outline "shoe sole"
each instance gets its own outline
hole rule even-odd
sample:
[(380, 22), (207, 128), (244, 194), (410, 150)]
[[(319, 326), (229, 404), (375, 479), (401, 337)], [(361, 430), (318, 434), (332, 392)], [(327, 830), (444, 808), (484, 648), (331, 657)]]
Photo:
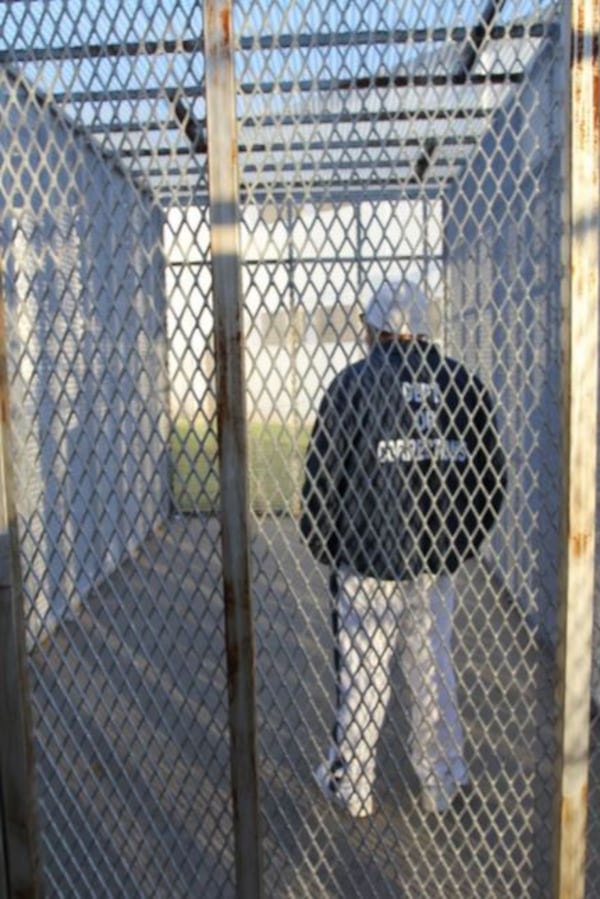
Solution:
[(373, 800), (370, 798), (356, 803), (350, 802), (343, 797), (331, 785), (328, 770), (325, 766), (321, 766), (312, 772), (314, 780), (319, 788), (321, 793), (328, 802), (335, 805), (344, 810), (353, 818), (363, 818), (370, 817), (373, 813)]

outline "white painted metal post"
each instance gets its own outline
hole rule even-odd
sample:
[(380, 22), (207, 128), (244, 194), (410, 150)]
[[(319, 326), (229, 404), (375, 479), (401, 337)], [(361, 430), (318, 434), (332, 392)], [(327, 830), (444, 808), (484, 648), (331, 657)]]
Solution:
[(258, 786), (253, 623), (251, 603), (249, 546), (245, 393), (243, 370), (243, 352), (239, 193), (232, 14), (232, 4), (226, 0), (206, 0), (204, 10), (208, 155), (211, 223), (211, 247), (214, 302), (221, 511), (231, 745), (231, 763), (236, 849), (237, 896), (241, 899), (255, 899), (262, 895), (262, 869)]
[(590, 692), (595, 555), (597, 392), (598, 370), (598, 306), (600, 297), (599, 250), (600, 186), (600, 114), (598, 42), (600, 15), (597, 0), (572, 0), (570, 11), (570, 110), (567, 153), (567, 182), (566, 237), (567, 275), (565, 279), (564, 350), (564, 498), (564, 551), (561, 589), (559, 770), (555, 825), (555, 874), (554, 895), (560, 899), (583, 899), (585, 892), (585, 873), (590, 722)]

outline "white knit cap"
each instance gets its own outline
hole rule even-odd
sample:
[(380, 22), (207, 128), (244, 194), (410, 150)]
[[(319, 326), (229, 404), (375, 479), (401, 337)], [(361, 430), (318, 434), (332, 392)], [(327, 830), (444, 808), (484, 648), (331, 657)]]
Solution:
[(426, 295), (419, 286), (410, 280), (405, 279), (399, 282), (384, 282), (377, 290), (367, 305), (364, 316), (364, 321), (376, 331), (396, 334), (429, 335), (431, 330), (428, 318), (428, 301)]

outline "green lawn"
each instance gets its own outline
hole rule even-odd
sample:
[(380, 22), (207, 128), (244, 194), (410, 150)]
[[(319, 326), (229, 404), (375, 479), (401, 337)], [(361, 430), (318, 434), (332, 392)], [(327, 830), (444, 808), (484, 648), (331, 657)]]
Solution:
[[(288, 425), (270, 424), (250, 424), (248, 428), (248, 458), (250, 499), (253, 509), (259, 513), (297, 512), (303, 473), (303, 464), (309, 433), (303, 429), (294, 434)], [(170, 445), (172, 469), (172, 489), (176, 506), (184, 512), (217, 510), (219, 499), (218, 452), (216, 433), (205, 426), (195, 424), (186, 419), (179, 419), (175, 424)]]

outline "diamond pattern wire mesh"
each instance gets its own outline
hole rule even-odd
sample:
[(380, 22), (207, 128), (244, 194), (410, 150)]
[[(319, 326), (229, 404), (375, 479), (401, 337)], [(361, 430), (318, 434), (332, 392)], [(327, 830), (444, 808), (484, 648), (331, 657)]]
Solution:
[[(165, 210), (157, 197), (179, 177), (185, 204), (187, 166), (198, 166), (174, 109), (183, 85), (200, 83), (196, 53), (202, 21), (195, 3), (143, 11), (134, 4), (1, 4), (2, 68), (0, 72), (3, 288), (7, 311), (18, 510), (27, 612), (45, 884), (48, 896), (224, 896), (233, 893), (233, 851), (219, 537), (214, 516), (181, 517), (180, 511), (195, 511), (206, 491), (216, 503), (214, 460), (179, 424), (194, 390), (196, 407), (203, 409), (203, 392), (192, 379), (181, 395), (177, 367), (187, 365), (181, 345), (190, 314), (166, 308), (175, 266), (166, 271)], [(165, 176), (156, 193), (151, 190), (152, 170), (160, 162)], [(189, 39), (189, 51), (174, 54), (172, 40)], [(210, 445), (212, 415), (206, 417)], [(207, 460), (202, 476), (196, 460)], [(204, 274), (197, 283), (207, 293)]]
[[(552, 776), (554, 761), (553, 653), (557, 546), (559, 437), (557, 415), (559, 356), (559, 170), (562, 135), (556, 74), (561, 64), (557, 7), (529, 8), (519, 30), (506, 31), (517, 10), (500, 10), (478, 32), (460, 28), (476, 19), (446, 3), (436, 10), (440, 30), (433, 36), (422, 8), (314, 3), (306, 16), (295, 7), (256, 4), (240, 15), (241, 169), (246, 189), (243, 228), (250, 420), (279, 451), (263, 453), (269, 472), (284, 464), (293, 483), (272, 499), (271, 516), (261, 515), (256, 524), (277, 562), (261, 547), (255, 549), (261, 724), (268, 894), (365, 896), (404, 895), (548, 895), (551, 853)], [(305, 450), (320, 398), (333, 376), (364, 353), (358, 313), (382, 279), (414, 276), (427, 283), (443, 322), (438, 336), (445, 350), (477, 370), (494, 391), (511, 474), (506, 507), (481, 563), (465, 565), (455, 626), (455, 652), (474, 801), (465, 814), (450, 813), (435, 824), (420, 811), (417, 782), (407, 758), (409, 704), (398, 670), (393, 676), (393, 696), (379, 748), (374, 818), (353, 822), (320, 800), (310, 774), (329, 746), (335, 696), (327, 571), (316, 565), (298, 538), (296, 521)], [(261, 472), (251, 465), (250, 476), (256, 487)], [(265, 435), (285, 430), (285, 439)]]
[[(269, 897), (548, 896), (554, 733), (553, 665), (559, 504), (558, 381), (561, 107), (561, 7), (553, 3), (415, 4), (245, 2), (235, 6), (252, 541), (266, 893)], [(235, 893), (218, 514), (219, 502), (201, 12), (197, 2), (49, 2), (0, 4), (0, 226), (12, 389), (11, 403), (46, 887), (49, 896), (229, 896)], [(310, 775), (328, 744), (335, 696), (328, 574), (309, 554), (298, 529), (305, 453), (320, 397), (336, 372), (363, 356), (360, 310), (384, 277), (420, 277), (437, 305), (442, 348), (478, 371), (494, 392), (510, 474), (506, 505), (484, 555), (462, 569), (455, 627), (455, 658), (474, 804), (433, 821), (422, 813), (407, 750), (409, 700), (398, 668), (379, 750), (375, 815), (357, 822), (324, 803)], [(600, 880), (597, 831), (598, 753), (596, 720), (591, 779), (588, 896), (595, 896)]]

